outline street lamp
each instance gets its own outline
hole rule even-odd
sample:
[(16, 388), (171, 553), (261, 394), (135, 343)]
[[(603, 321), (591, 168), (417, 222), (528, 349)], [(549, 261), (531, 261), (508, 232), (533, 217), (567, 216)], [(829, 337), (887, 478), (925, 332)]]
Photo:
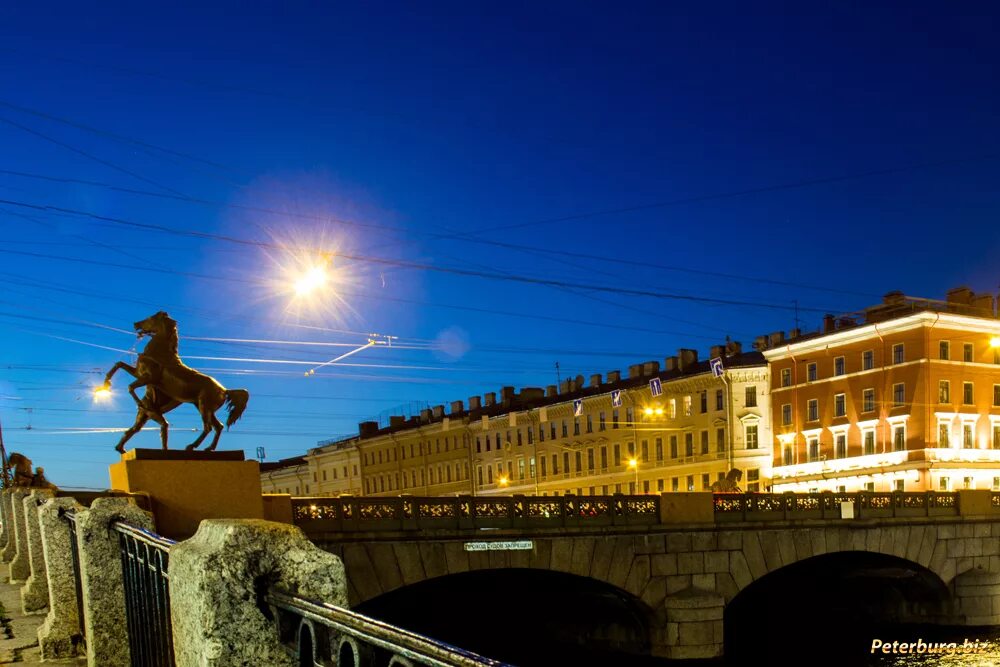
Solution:
[(1000, 336), (994, 336), (990, 338), (989, 344), (992, 349), (1000, 348)]
[(638, 471), (639, 467), (637, 458), (631, 458), (628, 462), (630, 468), (633, 468), (635, 472), (635, 492), (639, 494), (639, 488)]
[(103, 402), (111, 399), (111, 390), (110, 385), (106, 382), (105, 384), (95, 387), (93, 391), (94, 399), (97, 402)]
[(498, 486), (503, 487), (504, 487), (508, 486), (509, 482), (509, 480), (507, 476), (500, 476), (498, 479)]

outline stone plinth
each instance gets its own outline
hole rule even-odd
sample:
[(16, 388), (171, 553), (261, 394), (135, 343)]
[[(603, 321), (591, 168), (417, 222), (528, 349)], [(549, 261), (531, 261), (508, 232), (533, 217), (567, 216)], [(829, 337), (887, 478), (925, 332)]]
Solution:
[(9, 565), (9, 583), (24, 583), (30, 575), (30, 567), (23, 500), (33, 491), (28, 487), (14, 487), (11, 492), (11, 500), (14, 529), (13, 542), (14, 552)]
[(72, 657), (78, 654), (78, 646), (83, 642), (79, 630), (78, 605), (72, 558), (72, 547), (68, 522), (62, 515), (67, 511), (85, 510), (74, 498), (64, 497), (48, 501), (38, 508), (39, 523), (48, 584), (49, 612), (38, 632), (39, 644), (43, 660), (49, 660)]
[(714, 591), (706, 591), (691, 588), (664, 599), (665, 624), (658, 628), (654, 628), (652, 647), (654, 655), (671, 659), (701, 659), (722, 657), (723, 651), (723, 619), (725, 600)]
[(220, 667), (224, 665), (265, 665), (279, 667), (297, 664), (280, 645), (273, 621), (265, 617), (258, 605), (259, 596), (272, 584), (291, 593), (342, 606), (347, 606), (347, 586), (343, 563), (339, 558), (314, 546), (297, 527), (259, 520), (208, 520), (203, 522), (195, 536), (171, 548), (169, 578), (175, 657), (177, 667)]
[(26, 529), (30, 574), (25, 585), (21, 589), (22, 610), (26, 614), (38, 613), (43, 611), (47, 608), (49, 603), (48, 586), (38, 513), (39, 506), (50, 499), (54, 498), (55, 492), (49, 489), (34, 489), (23, 501)]
[(263, 519), (263, 507), (259, 465), (256, 461), (246, 461), (242, 451), (200, 452), (196, 451), (137, 449), (124, 453), (120, 462), (109, 467), (112, 489), (133, 493), (146, 492), (151, 498), (158, 533), (171, 539), (182, 540), (194, 535), (202, 519)]
[(128, 642), (124, 587), (118, 533), (110, 526), (118, 520), (149, 531), (154, 529), (152, 516), (136, 506), (132, 500), (123, 498), (101, 498), (94, 501), (90, 509), (76, 511), (76, 519), (86, 633), (87, 658), (88, 664), (104, 667), (129, 667), (131, 663)]
[(1, 558), (4, 550), (12, 536), (11, 530), (13, 525), (12, 520), (10, 497), (10, 490), (5, 488), (0, 495), (0, 521), (2, 521), (2, 525), (0, 525), (0, 556)]

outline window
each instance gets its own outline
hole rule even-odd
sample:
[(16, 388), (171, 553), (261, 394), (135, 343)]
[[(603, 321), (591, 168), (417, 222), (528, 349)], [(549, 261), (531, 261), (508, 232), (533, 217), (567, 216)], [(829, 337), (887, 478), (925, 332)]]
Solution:
[(792, 408), (791, 404), (782, 404), (782, 425), (788, 426), (792, 424)]
[(673, 435), (670, 438), (670, 457), (674, 459), (678, 458), (678, 441), (677, 436)]
[(663, 480), (662, 478), (657, 480), (657, 491), (659, 492), (663, 492), (664, 490), (664, 478)]
[(904, 383), (897, 383), (893, 385), (893, 407), (899, 407), (905, 405), (905, 387)]
[(750, 385), (745, 387), (745, 407), (757, 407), (757, 394), (755, 385)]
[(996, 491), (1000, 490), (1000, 477), (993, 477), (992, 490)]
[(701, 414), (707, 413), (708, 409), (707, 391), (702, 391), (700, 394), (700, 410)]
[(655, 438), (655, 455), (657, 461), (663, 461), (663, 443), (662, 438)]
[(816, 421), (819, 419), (818, 404), (818, 399), (810, 399), (807, 404), (807, 421)]
[(963, 382), (963, 403), (966, 405), (972, 405), (974, 402), (974, 384), (971, 382)]
[(603, 431), (606, 430), (606, 416), (604, 411), (599, 412), (599, 431)]
[(619, 411), (617, 408), (612, 410), (612, 429), (619, 429)]
[(814, 362), (810, 362), (812, 363), (807, 364), (807, 381), (811, 382), (817, 380), (817, 364)]
[(710, 478), (710, 474), (706, 473), (702, 473), (702, 490), (706, 491), (711, 489), (711, 485)]
[(574, 436), (576, 436), (580, 435), (580, 419), (578, 418), (574, 418), (574, 423), (573, 432)]
[(968, 449), (974, 448), (974, 437), (973, 424), (969, 423), (963, 423), (963, 448)]
[(1000, 385), (993, 385), (993, 406), (1000, 406)]
[(759, 449), (758, 428), (758, 424), (749, 424), (745, 426), (745, 440), (747, 449)]
[(626, 408), (625, 419), (626, 417), (626, 424), (630, 425), (634, 423), (633, 415), (633, 411), (631, 407)]
[(950, 341), (941, 340), (939, 344), (939, 359), (944, 360), (950, 360)]
[(792, 465), (794, 462), (794, 457), (793, 448), (791, 444), (786, 444), (783, 448), (783, 465)]
[(834, 440), (835, 445), (834, 450), (834, 456), (839, 459), (847, 457), (847, 440), (846, 433), (841, 432), (836, 434)]
[(608, 452), (606, 446), (602, 446), (600, 450), (600, 466), (602, 470), (607, 469), (608, 465)]
[(894, 451), (902, 451), (906, 449), (906, 438), (905, 425), (900, 424), (892, 426), (893, 448)]
[(992, 445), (993, 449), (1000, 449), (1000, 425), (993, 425), (993, 432)]
[(648, 441), (644, 439), (641, 443), (641, 457), (643, 462), (649, 462), (649, 454)]
[(547, 459), (543, 456), (539, 458), (539, 469), (540, 477), (545, 478), (547, 475), (546, 465)]
[(532, 427), (527, 428), (527, 442), (529, 445), (533, 444), (534, 438), (534, 431)]
[(845, 368), (845, 357), (839, 356), (834, 359), (834, 375), (839, 376), (844, 375), (846, 371)]
[(709, 432), (706, 430), (702, 430), (700, 436), (701, 454), (707, 454), (709, 451)]
[(951, 490), (951, 486), (950, 477), (942, 476), (939, 480), (939, 491), (943, 491), (946, 492)]
[(791, 369), (786, 368), (781, 370), (781, 386), (786, 387), (791, 386)]
[(677, 416), (677, 406), (676, 399), (670, 398), (668, 405), (668, 415), (670, 419), (675, 419)]
[(875, 408), (875, 392), (874, 388), (865, 388), (863, 392), (862, 412), (865, 413), (873, 412)]
[(875, 490), (875, 486), (874, 482), (866, 482), (864, 485), (864, 490), (870, 492), (874, 492)]
[[(517, 446), (522, 446), (523, 443), (522, 438), (522, 432), (519, 428), (516, 432), (516, 436)], [(447, 437), (445, 440), (446, 448), (446, 452), (447, 450)]]
[(974, 480), (972, 476), (967, 476), (963, 478), (963, 485), (964, 489), (974, 489)]
[(716, 390), (715, 397), (716, 397), (715, 406), (715, 411), (720, 411), (724, 409), (724, 391), (720, 389)]
[(905, 349), (903, 343), (898, 343), (893, 345), (892, 349), (893, 359), (893, 364), (899, 364), (904, 362), (905, 358)]
[(863, 455), (873, 455), (875, 452), (875, 430), (865, 430), (862, 435), (863, 447)]
[(478, 466), (477, 469), (477, 475), (478, 485), (481, 486), (483, 485), (483, 470), (482, 466)]
[(717, 452), (726, 452), (726, 433), (725, 428), (717, 428), (716, 435)]
[(950, 403), (950, 381), (946, 380), (939, 380), (938, 403)]
[(679, 478), (674, 476), (671, 480), (671, 491), (676, 492), (680, 491), (679, 490)]
[(945, 421), (941, 421), (938, 425), (938, 448), (946, 448), (950, 447), (950, 434), (951, 428), (949, 423)]
[(835, 409), (834, 416), (837, 417), (842, 417), (846, 416), (846, 397), (845, 393), (835, 394), (834, 401), (834, 405)]
[(687, 490), (693, 492), (695, 489), (694, 475), (688, 475), (686, 479), (687, 485)]
[(558, 454), (552, 454), (551, 458), (552, 462), (552, 475), (558, 475), (559, 473), (558, 458)]
[(621, 460), (620, 445), (616, 443), (613, 447), (614, 466), (621, 466)]
[(894, 480), (894, 490), (898, 492), (903, 492), (905, 489), (905, 480), (901, 479)]
[(807, 439), (808, 461), (812, 462), (820, 460), (820, 449), (819, 438), (815, 436), (812, 436)]
[(963, 346), (963, 360), (966, 362), (972, 362), (974, 356), (972, 343), (965, 343)]
[(694, 455), (693, 433), (689, 432), (685, 434), (685, 456), (689, 457)]
[(692, 412), (692, 397), (689, 395), (683, 397), (683, 404), (684, 416), (691, 416)]
[(587, 467), (588, 471), (593, 472), (595, 468), (595, 453), (593, 448), (587, 448)]
[(587, 414), (586, 419), (586, 433), (593, 433), (593, 424), (592, 415)]
[(873, 350), (867, 350), (862, 353), (862, 370), (870, 370), (874, 368), (874, 354)]
[[(566, 420), (562, 420), (561, 425), (561, 429), (562, 437), (568, 437), (568, 424)], [(577, 431), (578, 429), (578, 423), (577, 425)]]
[[(565, 474), (571, 473), (570, 461), (570, 457), (568, 452), (563, 452), (563, 470)], [(581, 453), (576, 451), (576, 460), (577, 466), (576, 471), (579, 472), (581, 468)]]

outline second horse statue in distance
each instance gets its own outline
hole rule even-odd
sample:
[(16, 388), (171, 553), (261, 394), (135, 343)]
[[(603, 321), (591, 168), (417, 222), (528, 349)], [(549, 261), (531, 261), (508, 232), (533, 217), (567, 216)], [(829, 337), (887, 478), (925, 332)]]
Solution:
[[(121, 368), (135, 378), (128, 388), (138, 407), (135, 423), (126, 431), (116, 447), (117, 452), (124, 453), (124, 444), (150, 420), (160, 424), (162, 449), (168, 449), (168, 423), (164, 415), (183, 403), (191, 403), (196, 406), (202, 418), (204, 429), (197, 439), (185, 448), (191, 450), (197, 448), (214, 428), (215, 434), (207, 451), (215, 450), (223, 428), (215, 413), (225, 404), (229, 410), (225, 426), (228, 430), (245, 412), (250, 393), (244, 389), (228, 390), (213, 378), (186, 366), (179, 357), (177, 323), (163, 310), (133, 324), (139, 338), (147, 335), (152, 337), (140, 354), (134, 367), (123, 362), (116, 363), (106, 375), (103, 389), (110, 389), (112, 376)], [(145, 396), (140, 398), (135, 391), (145, 386)]]

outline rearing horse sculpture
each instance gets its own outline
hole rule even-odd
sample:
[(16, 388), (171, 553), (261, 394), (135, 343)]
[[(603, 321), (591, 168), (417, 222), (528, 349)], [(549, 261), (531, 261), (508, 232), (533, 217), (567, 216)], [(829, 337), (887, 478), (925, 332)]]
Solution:
[[(208, 451), (216, 448), (223, 426), (214, 413), (225, 404), (229, 411), (225, 426), (227, 429), (237, 422), (245, 410), (249, 399), (249, 393), (243, 389), (227, 390), (213, 378), (188, 367), (181, 360), (178, 354), (178, 342), (177, 323), (163, 310), (137, 323), (133, 326), (140, 337), (148, 334), (152, 338), (139, 356), (134, 367), (122, 362), (116, 363), (105, 376), (104, 388), (110, 388), (111, 377), (121, 368), (137, 379), (127, 387), (138, 407), (135, 424), (127, 430), (115, 449), (123, 454), (125, 443), (150, 419), (160, 424), (162, 449), (167, 449), (169, 424), (163, 415), (183, 403), (195, 404), (203, 420), (203, 431), (197, 439), (186, 447), (189, 451), (197, 448), (214, 428), (215, 434)], [(141, 387), (146, 387), (145, 396), (141, 399), (135, 391)]]

